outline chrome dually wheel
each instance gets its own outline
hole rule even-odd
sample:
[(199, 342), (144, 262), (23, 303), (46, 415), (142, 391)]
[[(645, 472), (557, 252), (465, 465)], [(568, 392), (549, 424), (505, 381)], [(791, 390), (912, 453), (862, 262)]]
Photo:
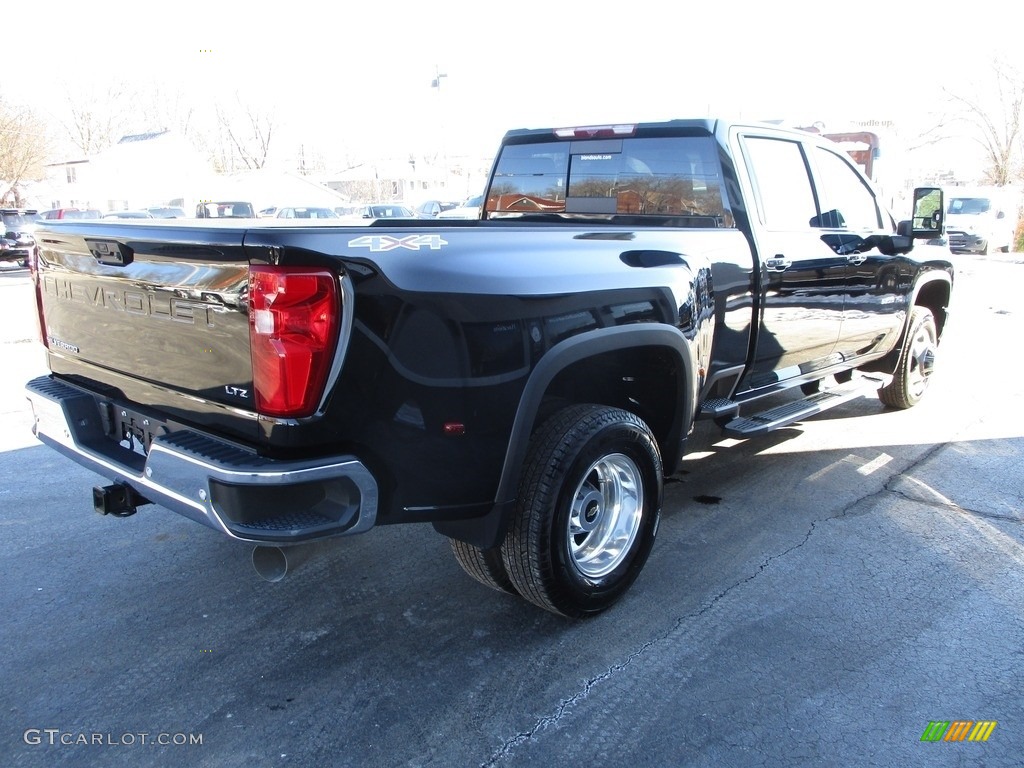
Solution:
[(500, 549), (505, 569), (517, 593), (544, 609), (569, 617), (582, 617), (599, 613), (614, 604), (637, 578), (651, 551), (658, 526), (662, 498), (663, 472), (660, 451), (651, 429), (637, 415), (621, 409), (584, 403), (563, 408), (535, 431), (520, 479), (519, 493), (510, 528)]
[(598, 579), (612, 572), (629, 553), (640, 527), (643, 509), (643, 480), (636, 462), (621, 453), (602, 457), (588, 469), (575, 494), (569, 518), (568, 545), (572, 563), (587, 578)]

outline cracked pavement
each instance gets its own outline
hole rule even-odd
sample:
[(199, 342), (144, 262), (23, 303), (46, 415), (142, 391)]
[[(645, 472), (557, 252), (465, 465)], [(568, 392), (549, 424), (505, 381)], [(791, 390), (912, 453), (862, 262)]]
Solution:
[[(723, 441), (711, 424), (700, 424), (683, 469), (667, 486), (663, 520), (649, 564), (623, 602), (596, 619), (571, 623), (481, 586), (458, 570), (443, 539), (424, 526), (381, 529), (325, 548), (277, 585), (261, 582), (251, 570), (248, 550), (169, 512), (149, 507), (127, 520), (101, 519), (91, 512), (92, 475), (24, 437), (25, 415), (10, 398), (1, 412), (0, 548), (6, 567), (1, 641), (0, 750), (5, 765), (386, 766), (551, 766), (1019, 765), (1024, 742), (1024, 651), (1024, 485), (1019, 472), (1024, 446), (1024, 383), (1004, 367), (1006, 342), (1024, 337), (1016, 293), (1024, 268), (1013, 256), (960, 260), (954, 309), (932, 390), (920, 406), (905, 412), (885, 411), (875, 399), (859, 398), (800, 425), (759, 439)], [(27, 745), (24, 732), (52, 727), (69, 734), (202, 733), (201, 746)], [(38, 359), (14, 322), (0, 334), (7, 364), (0, 385), (13, 398)], [(998, 725), (985, 743), (922, 743), (921, 734), (932, 720), (996, 720)], [(15, 307), (23, 291), (15, 279), (0, 275), (0, 305)]]

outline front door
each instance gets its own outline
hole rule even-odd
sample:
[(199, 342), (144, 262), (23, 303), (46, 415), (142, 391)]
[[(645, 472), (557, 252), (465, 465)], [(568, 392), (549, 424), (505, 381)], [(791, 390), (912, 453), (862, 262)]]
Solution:
[(758, 209), (747, 211), (751, 218), (758, 217), (761, 223), (752, 223), (757, 249), (761, 256), (761, 293), (763, 313), (757, 334), (751, 369), (740, 389), (757, 389), (805, 374), (831, 363), (842, 325), (847, 263), (845, 256), (839, 253), (822, 238), (820, 213), (803, 144), (792, 139), (747, 135), (740, 140)]
[(877, 246), (880, 239), (893, 234), (891, 217), (884, 218), (873, 192), (842, 152), (815, 146), (812, 152), (816, 186), (821, 207), (828, 210), (826, 226), (821, 229), (821, 238), (844, 257), (847, 265), (847, 286), (841, 331), (835, 352), (845, 361), (886, 351), (893, 346), (904, 325), (915, 275), (911, 262), (905, 256), (882, 253)]

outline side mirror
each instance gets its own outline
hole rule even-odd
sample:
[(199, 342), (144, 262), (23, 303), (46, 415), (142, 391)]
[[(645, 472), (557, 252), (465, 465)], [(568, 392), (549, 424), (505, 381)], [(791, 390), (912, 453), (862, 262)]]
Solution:
[(926, 187), (914, 189), (911, 228), (911, 238), (934, 238), (942, 234), (943, 230), (944, 204), (943, 192), (941, 188)]

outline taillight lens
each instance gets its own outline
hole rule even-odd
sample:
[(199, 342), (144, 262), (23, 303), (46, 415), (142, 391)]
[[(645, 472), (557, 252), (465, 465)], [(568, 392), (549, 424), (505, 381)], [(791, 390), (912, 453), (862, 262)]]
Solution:
[(270, 416), (299, 417), (311, 415), (319, 403), (332, 363), (338, 336), (340, 305), (336, 278), (327, 270), (270, 266), (251, 266), (249, 278), (249, 316), (254, 395), (257, 411)]

